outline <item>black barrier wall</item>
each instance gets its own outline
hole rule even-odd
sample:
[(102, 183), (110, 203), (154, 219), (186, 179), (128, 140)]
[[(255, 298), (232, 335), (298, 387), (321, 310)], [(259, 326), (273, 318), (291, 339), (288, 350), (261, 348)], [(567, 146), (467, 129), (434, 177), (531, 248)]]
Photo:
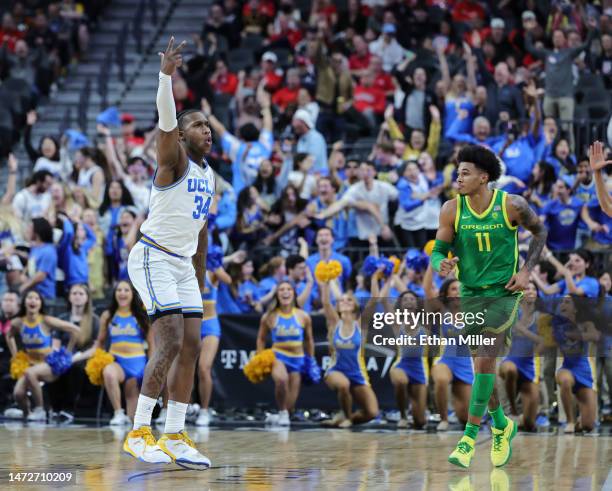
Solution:
[[(241, 370), (255, 351), (260, 315), (220, 315), (222, 334), (218, 353), (214, 366), (214, 389), (212, 403), (213, 407), (228, 408), (252, 408), (258, 405), (267, 405), (275, 409), (274, 386), (270, 378), (260, 384), (251, 384)], [(389, 379), (389, 371), (395, 359), (395, 351), (368, 345), (366, 351), (366, 364), (370, 381), (382, 408), (391, 408), (395, 406), (392, 386)], [(336, 395), (322, 382), (316, 386), (303, 386), (296, 406), (301, 409), (317, 408), (331, 410), (338, 407)], [(316, 358), (323, 371), (331, 364), (328, 346), (326, 325), (323, 316), (314, 315), (312, 319)]]

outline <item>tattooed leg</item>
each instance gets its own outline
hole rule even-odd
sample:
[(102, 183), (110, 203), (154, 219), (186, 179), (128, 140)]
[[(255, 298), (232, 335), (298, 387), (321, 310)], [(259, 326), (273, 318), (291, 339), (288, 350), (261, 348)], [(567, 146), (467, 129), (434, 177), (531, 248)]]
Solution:
[(155, 342), (155, 350), (148, 362), (146, 366), (141, 390), (141, 394), (156, 399), (160, 394), (171, 366), (183, 344), (183, 318), (182, 314), (174, 314), (162, 317), (154, 321), (152, 326)]

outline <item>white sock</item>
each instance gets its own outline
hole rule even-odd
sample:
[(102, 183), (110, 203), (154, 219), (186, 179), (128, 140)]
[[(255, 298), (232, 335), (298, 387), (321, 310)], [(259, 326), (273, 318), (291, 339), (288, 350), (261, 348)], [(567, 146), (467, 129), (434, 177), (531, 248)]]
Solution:
[(115, 410), (114, 413), (115, 416), (119, 414), (123, 414), (124, 413), (124, 409), (122, 408)]
[(184, 429), (186, 413), (188, 404), (175, 401), (169, 400), (167, 410), (167, 416), (166, 416), (164, 433), (178, 433)]
[(207, 415), (209, 411), (208, 412), (208, 408), (201, 408), (199, 412), (200, 414)]
[(138, 400), (137, 406), (135, 414), (134, 419), (133, 429), (138, 429), (144, 426), (151, 426), (151, 421), (152, 413), (154, 408), (157, 403), (157, 399), (151, 398), (140, 393)]
[(283, 410), (279, 411), (279, 416), (287, 415), (288, 417), (288, 410)]

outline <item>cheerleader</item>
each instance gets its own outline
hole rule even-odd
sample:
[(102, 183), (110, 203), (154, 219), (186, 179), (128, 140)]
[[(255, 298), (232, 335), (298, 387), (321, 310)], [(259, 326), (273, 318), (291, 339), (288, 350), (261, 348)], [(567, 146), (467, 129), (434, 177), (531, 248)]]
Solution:
[[(84, 358), (89, 358), (95, 353), (96, 349), (105, 349), (108, 345), (108, 352), (114, 356), (115, 361), (107, 365), (103, 371), (103, 384), (115, 413), (109, 425), (129, 425), (134, 415), (139, 394), (139, 387), (143, 377), (147, 359), (145, 351), (146, 342), (150, 351), (153, 352), (153, 337), (149, 328), (149, 320), (140, 298), (130, 283), (126, 281), (120, 281), (115, 287), (109, 308), (102, 315), (100, 319), (100, 329), (97, 340), (91, 348), (84, 354)], [(121, 405), (121, 384), (124, 385), (127, 415)]]
[[(200, 409), (195, 425), (207, 427), (210, 422), (209, 405), (213, 387), (212, 372), (212, 366), (218, 350), (221, 328), (217, 312), (217, 297), (220, 282), (231, 286), (232, 279), (222, 266), (223, 256), (221, 248), (214, 245), (208, 252), (205, 282), (205, 290), (202, 294), (203, 308), (203, 318), (201, 326), (201, 348), (198, 365)], [(227, 257), (231, 261), (242, 259), (244, 255), (243, 250)]]
[[(290, 426), (289, 411), (293, 409), (299, 393), (301, 380), (301, 372), (304, 365), (305, 351), (309, 356), (314, 357), (314, 343), (310, 316), (302, 310), (296, 307), (296, 292), (288, 281), (282, 281), (278, 284), (273, 300), (269, 309), (261, 318), (257, 341), (257, 353), (264, 351), (268, 333), (272, 339), (272, 349), (276, 357), (271, 374), (274, 381), (276, 402), (279, 410), (278, 419), (278, 424), (282, 426)], [(270, 422), (277, 422), (272, 414), (266, 421)]]
[[(52, 330), (56, 329), (70, 334), (67, 350), (72, 351), (80, 331), (79, 327), (73, 324), (45, 314), (45, 307), (43, 297), (36, 290), (29, 290), (23, 295), (19, 313), (11, 322), (11, 327), (7, 334), (7, 343), (11, 349), (12, 355), (16, 356), (15, 337), (19, 335), (32, 366), (26, 369), (25, 373), (17, 380), (14, 390), (14, 397), (29, 421), (46, 421), (42, 388), (40, 382), (54, 382), (59, 376), (45, 360), (47, 356), (53, 351)], [(31, 391), (34, 407), (28, 415), (29, 403), (27, 395), (27, 390)]]
[[(441, 352), (434, 360), (432, 370), (432, 377), (436, 406), (439, 412), (441, 420), (437, 427), (437, 431), (445, 431), (449, 428), (448, 417), (448, 388), (451, 387), (453, 409), (457, 417), (463, 425), (467, 422), (469, 403), (474, 375), (471, 355), (467, 346), (440, 346)], [(460, 288), (460, 282), (455, 279), (445, 280), (438, 293), (433, 286), (433, 275), (431, 265), (429, 265), (425, 273), (424, 282), (428, 309), (456, 312), (460, 307), (458, 303)], [(449, 337), (458, 335), (462, 332), (449, 324), (443, 324), (440, 328), (440, 336)]]
[[(327, 426), (347, 428), (354, 424), (365, 423), (375, 418), (379, 411), (377, 398), (370, 385), (364, 359), (365, 341), (367, 334), (367, 330), (361, 326), (359, 305), (357, 299), (350, 293), (341, 293), (337, 281), (319, 282), (319, 286), (324, 313), (328, 330), (328, 340), (332, 357), (332, 363), (325, 375), (325, 382), (330, 389), (337, 393), (341, 411), (332, 419), (322, 423)], [(335, 309), (331, 302), (330, 288), (334, 288), (334, 296), (338, 301)], [(361, 408), (357, 412), (352, 411), (353, 397)]]
[[(563, 433), (573, 433), (580, 430), (591, 431), (595, 426), (597, 404), (596, 391), (596, 370), (595, 366), (596, 352), (596, 343), (600, 338), (600, 333), (594, 326), (593, 322), (580, 319), (574, 296), (566, 296), (561, 301), (558, 314), (553, 317), (553, 335), (563, 356), (562, 367), (557, 371), (556, 380), (560, 388), (560, 396), (567, 418), (567, 423)], [(578, 405), (580, 414), (580, 422), (576, 422), (574, 407), (576, 401)]]
[[(425, 413), (427, 402), (427, 385), (429, 376), (428, 361), (424, 346), (418, 344), (414, 346), (406, 347), (398, 346), (397, 358), (390, 371), (390, 378), (393, 386), (396, 399), (400, 412), (400, 419), (397, 428), (408, 428), (407, 409), (407, 394), (410, 398), (414, 427), (421, 430), (426, 423)], [(408, 290), (401, 293), (395, 304), (395, 310), (415, 312), (419, 305), (419, 299), (415, 292)], [(418, 336), (426, 332), (421, 326), (413, 329), (407, 329), (403, 326), (395, 326), (395, 335), (398, 337), (402, 335)], [(383, 287), (382, 298), (386, 297)]]
[(523, 412), (518, 425), (527, 431), (535, 431), (536, 427), (535, 423), (539, 405), (540, 353), (545, 339), (537, 335), (539, 322), (541, 318), (540, 314), (536, 309), (536, 303), (538, 296), (538, 289), (534, 282), (530, 282), (524, 292), (518, 319), (513, 331), (512, 342), (508, 355), (503, 361), (499, 368), (499, 375), (504, 380), (511, 409), (512, 416), (519, 416), (516, 405), (517, 389), (520, 390), (522, 407)]

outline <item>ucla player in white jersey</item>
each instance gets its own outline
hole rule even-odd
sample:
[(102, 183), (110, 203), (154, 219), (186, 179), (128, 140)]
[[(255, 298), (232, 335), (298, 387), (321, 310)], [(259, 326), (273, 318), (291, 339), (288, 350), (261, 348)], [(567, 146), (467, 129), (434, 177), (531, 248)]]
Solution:
[[(156, 349), (146, 366), (134, 420), (133, 430), (127, 435), (123, 448), (129, 454), (143, 461), (153, 463), (174, 463), (187, 468), (205, 469), (211, 466), (210, 460), (199, 452), (184, 429), (186, 411), (192, 390), (196, 360), (200, 350), (200, 331), (202, 319), (202, 293), (205, 289), (205, 258), (207, 247), (207, 219), (215, 188), (214, 175), (205, 158), (212, 145), (211, 130), (206, 116), (201, 111), (190, 111), (179, 114), (178, 121), (172, 92), (171, 76), (182, 63), (181, 52), (186, 42), (174, 48), (174, 38), (171, 38), (166, 51), (162, 53), (157, 96), (157, 107), (159, 115), (159, 133), (157, 137), (157, 168), (153, 181), (148, 217), (141, 227), (142, 238), (131, 251), (128, 262), (129, 276), (143, 301), (151, 320)], [(163, 437), (156, 441), (150, 428), (152, 412), (166, 379), (170, 393)]]

